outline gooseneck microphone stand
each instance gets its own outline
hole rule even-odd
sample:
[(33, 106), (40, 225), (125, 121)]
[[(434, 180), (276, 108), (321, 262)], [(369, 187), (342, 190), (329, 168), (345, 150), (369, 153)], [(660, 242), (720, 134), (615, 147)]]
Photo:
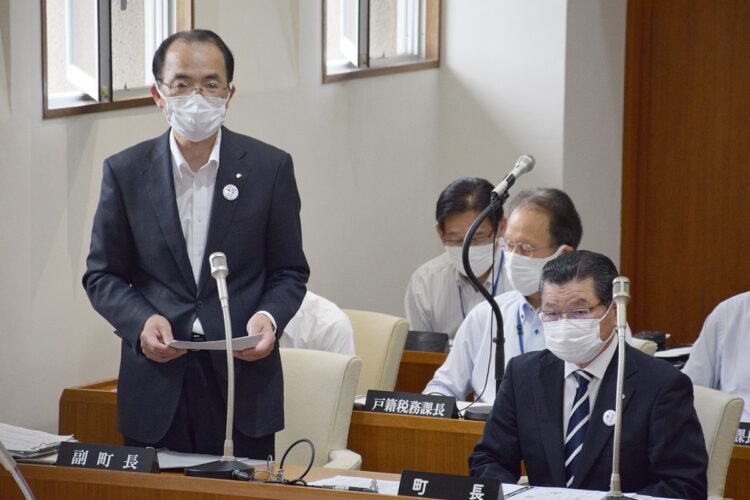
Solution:
[[(495, 345), (495, 390), (497, 391), (504, 375), (504, 335), (503, 318), (499, 306), (492, 295), (477, 278), (471, 267), (469, 256), (469, 251), (473, 237), (479, 226), (492, 214), (494, 217), (496, 211), (500, 209), (509, 196), (507, 189), (504, 193), (498, 196), (493, 195), (489, 204), (479, 215), (471, 225), (464, 239), (462, 250), (462, 260), (466, 276), (483, 297), (490, 305), (495, 318), (497, 327), (496, 334), (492, 336), (492, 341)], [(492, 330), (492, 321), (489, 328)], [(494, 268), (494, 257), (493, 259), (493, 270)], [(491, 336), (494, 333), (490, 331)]]
[(226, 279), (228, 272), (228, 268), (225, 254), (221, 252), (215, 252), (208, 257), (211, 268), (211, 275), (216, 279), (219, 298), (221, 303), (225, 332), (227, 367), (227, 411), (224, 450), (224, 454), (221, 460), (208, 463), (185, 469), (185, 475), (225, 479), (233, 479), (236, 472), (242, 472), (252, 475), (254, 467), (235, 459), (232, 435), (233, 429), (235, 385), (233, 352), (231, 343), (232, 339), (231, 320), (229, 311), (228, 294)]
[[(469, 257), (469, 249), (474, 235), (478, 228), (487, 217), (496, 213), (503, 205), (509, 196), (509, 190), (519, 176), (533, 170), (535, 159), (529, 155), (522, 155), (517, 161), (512, 171), (493, 189), (490, 203), (473, 222), (464, 239), (462, 250), (462, 262), (468, 279), (482, 295), (485, 300), (489, 303), (495, 318), (497, 326), (496, 335), (491, 338), (495, 346), (495, 390), (499, 389), (500, 384), (504, 375), (504, 330), (502, 314), (498, 305), (491, 293), (480, 282), (471, 268)], [(481, 419), (477, 416), (472, 418)], [(476, 409), (473, 413), (476, 415)]]
[(627, 277), (619, 276), (613, 280), (613, 297), (617, 310), (617, 323), (618, 359), (615, 407), (616, 416), (613, 440), (613, 460), (610, 490), (603, 500), (629, 498), (624, 496), (621, 489), (620, 466), (620, 457), (622, 414), (622, 407), (625, 360), (625, 340), (627, 325), (627, 305), (630, 299), (630, 282)]

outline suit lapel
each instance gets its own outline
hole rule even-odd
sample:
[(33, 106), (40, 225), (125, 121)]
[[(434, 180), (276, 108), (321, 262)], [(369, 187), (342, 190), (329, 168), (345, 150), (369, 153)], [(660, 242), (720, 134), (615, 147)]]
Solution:
[[(234, 133), (222, 127), (219, 166), (214, 191), (209, 228), (204, 255), (206, 259), (201, 267), (198, 288), (199, 295), (203, 292), (210, 274), (210, 267), (208, 263), (208, 257), (212, 252), (222, 251), (221, 245), (241, 198), (249, 195), (244, 188), (252, 166), (248, 160), (247, 151), (238, 146)], [(222, 189), (229, 184), (234, 185), (238, 191), (237, 199), (231, 200), (224, 197)]]
[[(576, 489), (580, 486), (595, 463), (603, 459), (611, 466), (612, 456), (601, 456), (606, 446), (614, 434), (614, 426), (607, 426), (603, 421), (603, 416), (606, 411), (615, 409), (615, 398), (618, 354), (616, 350), (607, 369), (598, 392), (596, 401), (592, 411), (581, 454), (581, 458), (571, 487)], [(626, 345), (625, 379), (623, 385), (623, 415), (635, 392), (635, 383), (633, 376), (638, 372), (633, 360), (633, 356), (629, 356), (629, 349)], [(624, 417), (622, 426), (628, 426), (627, 422)]]
[(537, 367), (539, 371), (538, 376), (534, 377), (533, 394), (540, 430), (540, 434), (549, 466), (552, 484), (565, 484), (565, 477), (562, 420), (563, 416), (562, 410), (563, 400), (563, 362), (550, 353), (546, 353)]
[(153, 207), (156, 218), (172, 255), (184, 279), (192, 294), (196, 293), (196, 286), (187, 252), (186, 245), (180, 222), (176, 201), (171, 155), (169, 148), (169, 131), (162, 135), (153, 151), (153, 156), (146, 162), (142, 169), (142, 173), (145, 179), (145, 187)]

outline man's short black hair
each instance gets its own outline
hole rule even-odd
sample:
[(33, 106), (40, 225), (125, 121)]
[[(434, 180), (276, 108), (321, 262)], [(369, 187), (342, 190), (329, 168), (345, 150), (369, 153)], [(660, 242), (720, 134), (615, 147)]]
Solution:
[[(452, 182), (441, 192), (436, 205), (436, 221), (443, 231), (445, 219), (450, 215), (473, 211), (482, 212), (490, 203), (493, 186), (486, 179), (474, 177), (460, 177)], [(503, 217), (503, 211), (501, 207), (496, 213), (493, 229), (496, 233), (499, 222)]]
[(587, 250), (577, 250), (563, 254), (547, 263), (543, 266), (539, 292), (541, 296), (545, 284), (563, 285), (575, 281), (581, 281), (589, 278), (593, 279), (595, 293), (600, 302), (606, 306), (610, 305), (612, 301), (613, 281), (619, 274), (615, 265), (607, 256)]
[(510, 214), (518, 208), (528, 205), (533, 205), (549, 215), (549, 233), (552, 246), (556, 248), (562, 245), (568, 245), (575, 249), (579, 246), (583, 232), (581, 219), (570, 197), (563, 191), (553, 188), (538, 188), (520, 191), (511, 201), (509, 207)]
[(152, 70), (154, 78), (157, 82), (162, 82), (163, 67), (168, 49), (176, 40), (183, 40), (190, 43), (210, 43), (214, 45), (221, 51), (224, 60), (227, 78), (227, 83), (233, 82), (234, 64), (234, 59), (233, 54), (221, 38), (214, 31), (199, 29), (189, 31), (183, 31), (172, 34), (163, 41), (155, 52), (152, 63)]

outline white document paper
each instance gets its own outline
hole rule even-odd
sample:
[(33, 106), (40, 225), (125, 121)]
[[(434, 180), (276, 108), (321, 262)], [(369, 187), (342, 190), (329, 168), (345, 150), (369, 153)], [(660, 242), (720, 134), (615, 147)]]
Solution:
[(60, 442), (65, 441), (72, 440), (73, 435), (58, 435), (11, 425), (9, 424), (0, 423), (0, 440), (11, 453), (15, 451), (34, 451), (54, 445), (59, 445)]
[[(207, 341), (198, 342), (190, 341), (183, 341), (175, 340), (167, 344), (171, 347), (178, 349), (203, 350), (218, 350), (222, 351), (226, 350), (226, 344), (225, 340)], [(259, 333), (242, 337), (233, 338), (231, 343), (233, 351), (238, 351), (250, 348), (255, 347), (262, 338), (262, 334)]]
[[(195, 454), (178, 452), (170, 450), (166, 448), (162, 448), (157, 451), (160, 469), (171, 469), (192, 467), (198, 465), (220, 460), (223, 456), (218, 456), (202, 454)], [(262, 460), (243, 458), (236, 459), (252, 466), (257, 470), (265, 471), (267, 467), (266, 461)]]
[(662, 351), (658, 351), (654, 353), (654, 357), (663, 358), (669, 358), (678, 357), (690, 354), (692, 350), (692, 346), (685, 346), (687, 347), (682, 347), (670, 349)]

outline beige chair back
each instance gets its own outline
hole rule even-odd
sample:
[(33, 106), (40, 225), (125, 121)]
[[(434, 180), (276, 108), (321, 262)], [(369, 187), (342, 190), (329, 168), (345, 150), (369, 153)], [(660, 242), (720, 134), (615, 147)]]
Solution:
[[(356, 356), (306, 349), (281, 348), (280, 353), (283, 367), (285, 428), (276, 434), (276, 452), (278, 461), (293, 442), (301, 438), (308, 438), (314, 443), (316, 453), (314, 466), (334, 466), (338, 468), (359, 469), (362, 457), (346, 449), (356, 387), (362, 367), (362, 360)], [(286, 459), (285, 464), (308, 465), (310, 454), (309, 447), (303, 443), (296, 446)]]
[(654, 341), (636, 338), (635, 336), (628, 340), (631, 346), (649, 355), (653, 356), (657, 350), (658, 346)]
[(354, 333), (355, 353), (363, 359), (363, 369), (357, 389), (357, 394), (365, 394), (368, 389), (391, 391), (394, 389), (408, 330), (408, 323), (405, 319), (381, 313), (357, 310), (344, 310), (351, 320)]
[(708, 497), (723, 497), (727, 472), (734, 445), (734, 439), (744, 405), (742, 398), (723, 393), (712, 389), (700, 386), (694, 386), (694, 404), (703, 432), (709, 460), (707, 477), (708, 481)]

